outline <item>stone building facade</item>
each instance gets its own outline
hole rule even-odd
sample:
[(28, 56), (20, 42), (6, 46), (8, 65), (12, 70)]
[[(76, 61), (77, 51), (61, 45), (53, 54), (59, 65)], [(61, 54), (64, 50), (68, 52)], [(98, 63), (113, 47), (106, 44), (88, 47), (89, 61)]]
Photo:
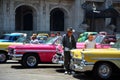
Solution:
[(119, 14), (120, 10), (120, 0), (0, 0), (0, 31), (42, 31), (48, 32), (49, 31), (65, 31), (67, 27), (73, 27), (77, 32), (92, 31), (106, 31), (110, 32), (111, 30), (119, 32), (120, 30), (120, 24), (119, 20), (120, 20)]

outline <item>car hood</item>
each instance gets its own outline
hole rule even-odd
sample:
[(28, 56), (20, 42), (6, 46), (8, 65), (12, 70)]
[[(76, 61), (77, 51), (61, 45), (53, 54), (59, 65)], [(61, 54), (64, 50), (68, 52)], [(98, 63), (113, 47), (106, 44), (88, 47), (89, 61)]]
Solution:
[(50, 49), (56, 47), (54, 45), (48, 44), (21, 44), (17, 45), (10, 45), (9, 48), (20, 49)]
[(94, 56), (92, 55), (102, 57), (104, 55), (105, 56), (109, 56), (114, 54), (118, 55), (116, 54), (120, 55), (120, 49), (113, 48), (109, 48), (107, 49), (75, 49), (71, 50), (71, 53), (73, 57), (78, 59), (82, 59), (82, 53), (83, 53), (85, 57), (86, 54), (89, 58), (90, 56), (90, 55)]
[(14, 45), (12, 44), (16, 45), (23, 44), (21, 43), (9, 42), (0, 42), (0, 49), (5, 49), (3, 48), (7, 49), (9, 45)]
[(80, 52), (85, 53), (94, 53), (92, 54), (96, 53), (94, 54), (98, 53), (102, 53), (100, 54), (105, 53), (103, 54), (108, 53), (114, 53), (112, 54), (120, 52), (120, 49), (114, 48), (109, 48), (107, 49), (77, 49), (71, 50), (71, 52), (76, 53), (82, 53)]

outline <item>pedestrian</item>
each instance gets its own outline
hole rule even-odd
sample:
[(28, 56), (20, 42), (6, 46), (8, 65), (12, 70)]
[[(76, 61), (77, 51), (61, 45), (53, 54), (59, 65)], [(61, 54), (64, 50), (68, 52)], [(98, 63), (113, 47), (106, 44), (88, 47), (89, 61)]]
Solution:
[(39, 40), (37, 38), (37, 34), (33, 34), (31, 37), (30, 43), (33, 44), (39, 44)]
[(71, 27), (67, 29), (67, 33), (64, 35), (62, 40), (64, 51), (64, 64), (65, 70), (65, 74), (71, 74), (70, 65), (70, 61), (71, 57), (70, 52), (71, 49), (75, 49), (76, 47), (76, 43), (75, 39), (73, 35), (73, 29)]
[(96, 43), (94, 39), (94, 37), (91, 33), (90, 35), (89, 33), (88, 38), (85, 42), (85, 49), (92, 48), (96, 48)]

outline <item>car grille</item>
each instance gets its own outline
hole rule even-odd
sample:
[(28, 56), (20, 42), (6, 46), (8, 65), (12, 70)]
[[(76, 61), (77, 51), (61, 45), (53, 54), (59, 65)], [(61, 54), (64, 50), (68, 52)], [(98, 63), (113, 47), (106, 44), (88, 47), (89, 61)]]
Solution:
[(73, 59), (73, 62), (76, 64), (80, 64), (82, 60), (78, 59)]

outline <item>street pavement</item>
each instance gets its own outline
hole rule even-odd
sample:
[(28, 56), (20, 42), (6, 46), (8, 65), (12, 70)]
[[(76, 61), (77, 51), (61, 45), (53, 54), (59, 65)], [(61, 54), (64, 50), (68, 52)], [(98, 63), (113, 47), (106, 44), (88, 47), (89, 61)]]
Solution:
[[(84, 73), (80, 73), (73, 76), (74, 75), (65, 75), (64, 73), (64, 69), (60, 66), (62, 65), (54, 64), (38, 64), (40, 65), (36, 68), (28, 69), (29, 68), (24, 68), (17, 62), (9, 60), (8, 62), (4, 64), (0, 64), (0, 80), (95, 80), (93, 79), (92, 79), (91, 72), (88, 72), (86, 76)], [(113, 80), (115, 80), (114, 78)]]

